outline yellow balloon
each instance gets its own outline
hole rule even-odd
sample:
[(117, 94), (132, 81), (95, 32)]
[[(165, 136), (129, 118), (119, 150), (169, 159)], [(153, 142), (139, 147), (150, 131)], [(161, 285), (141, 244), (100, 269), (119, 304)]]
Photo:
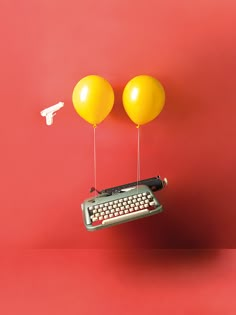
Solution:
[(74, 88), (72, 96), (72, 100), (74, 107), (76, 111), (81, 117), (94, 126), (95, 126), (102, 122), (108, 115), (113, 108), (114, 100), (114, 92), (112, 87), (108, 81), (101, 77), (97, 75), (90, 75), (83, 78), (78, 82)]
[(123, 105), (126, 112), (132, 121), (139, 126), (147, 123), (151, 121), (157, 117), (162, 110), (165, 102), (165, 92), (163, 87), (160, 82), (156, 79), (150, 76), (146, 75), (139, 75), (130, 80), (126, 85), (123, 92)]

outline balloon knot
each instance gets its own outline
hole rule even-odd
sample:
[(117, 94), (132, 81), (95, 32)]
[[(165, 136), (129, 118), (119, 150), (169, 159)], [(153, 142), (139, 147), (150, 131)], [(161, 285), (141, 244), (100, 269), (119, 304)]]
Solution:
[(93, 124), (93, 125), (94, 130), (97, 126), (96, 124)]
[(137, 125), (136, 128), (139, 128), (140, 126), (141, 125)]

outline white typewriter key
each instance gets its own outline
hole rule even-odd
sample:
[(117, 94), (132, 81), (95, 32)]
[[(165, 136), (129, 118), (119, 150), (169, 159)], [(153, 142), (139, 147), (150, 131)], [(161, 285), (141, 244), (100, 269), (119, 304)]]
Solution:
[(114, 209), (117, 208), (117, 204), (114, 204), (113, 207)]
[(116, 211), (113, 209), (109, 212), (114, 213)]
[(134, 207), (135, 205), (136, 204), (131, 204), (130, 207)]
[(113, 204), (112, 200), (110, 203), (109, 201), (109, 205), (113, 205)]
[(98, 220), (97, 216), (96, 218), (93, 218), (92, 221), (94, 222)]
[(99, 220), (103, 220), (103, 216), (101, 216), (100, 215)]
[(100, 207), (97, 205), (93, 208), (98, 209)]
[(102, 213), (101, 211), (101, 215), (105, 215), (105, 214), (104, 210)]
[(125, 196), (124, 201), (127, 201), (129, 199), (126, 197)]
[(118, 203), (118, 207), (121, 207), (122, 205), (122, 203)]
[(119, 199), (119, 201), (118, 199), (119, 203), (122, 203), (123, 199)]
[(143, 205), (144, 203), (144, 201), (140, 201), (140, 204)]
[(126, 204), (127, 206), (127, 202), (123, 202), (124, 207)]
[(87, 209), (92, 210), (94, 208), (91, 206)]
[(129, 200), (133, 200), (131, 199), (134, 197), (130, 196), (128, 198)]
[(95, 217), (99, 217), (100, 215), (100, 213), (96, 213), (95, 216)]
[(139, 202), (137, 202), (136, 201), (135, 206), (139, 206)]
[(141, 197), (143, 195), (140, 193), (139, 192), (138, 197)]
[(124, 214), (129, 213), (129, 210), (127, 208), (124, 212), (126, 213)]
[(97, 210), (93, 210), (94, 215), (96, 212), (97, 214)]
[(104, 219), (106, 219), (110, 216), (106, 215), (105, 214)]
[(108, 205), (108, 209), (111, 210), (112, 208), (111, 204), (109, 207)]
[(145, 203), (149, 203), (149, 200), (147, 199), (146, 198)]
[(136, 206), (134, 209), (135, 211), (139, 210), (139, 207)]
[(104, 210), (101, 208), (97, 210), (99, 211), (98, 212), (100, 213)]
[(130, 199), (128, 202), (129, 206), (132, 202)]
[(138, 198), (137, 201), (139, 202), (143, 199), (140, 198)]
[(118, 200), (115, 200), (114, 203), (117, 204), (118, 202)]
[(108, 206), (108, 203), (103, 204), (106, 206)]
[(145, 196), (148, 194), (145, 192), (143, 192), (142, 195)]
[(120, 211), (119, 214), (122, 215), (124, 214), (124, 211)]
[(154, 206), (155, 204), (154, 200), (153, 202), (152, 200), (150, 203), (151, 206)]
[(144, 206), (142, 205), (141, 204), (139, 208), (141, 209), (144, 209)]
[(120, 209), (123, 210), (125, 209), (123, 205)]
[(137, 195), (133, 195), (133, 198), (137, 198)]
[(152, 196), (149, 194), (147, 197), (150, 199), (152, 199)]
[(110, 219), (112, 216), (113, 218), (113, 214), (109, 214)]
[(115, 211), (119, 212), (120, 210), (120, 208), (118, 206)]
[(142, 197), (142, 200), (146, 200), (146, 197)]
[(129, 212), (133, 212), (134, 210), (135, 209), (131, 208), (130, 207)]
[(109, 210), (104, 213), (108, 214), (110, 213), (110, 212)]
[(144, 204), (144, 208), (148, 208), (150, 206), (147, 204), (148, 203)]
[(117, 212), (115, 212), (114, 216), (118, 216), (120, 214)]
[(102, 209), (105, 211), (108, 209), (106, 206)]

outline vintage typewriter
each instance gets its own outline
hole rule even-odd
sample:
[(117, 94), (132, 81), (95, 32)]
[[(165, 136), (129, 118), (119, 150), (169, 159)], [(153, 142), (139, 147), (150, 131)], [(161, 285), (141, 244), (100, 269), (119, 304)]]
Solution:
[[(87, 230), (92, 231), (112, 226), (156, 214), (162, 211), (162, 205), (158, 202), (153, 193), (153, 192), (164, 188), (167, 184), (167, 179), (162, 180), (159, 176), (144, 180), (110, 188), (99, 191), (97, 196), (88, 199), (83, 202), (81, 206), (82, 210), (84, 223)], [(91, 191), (96, 190), (93, 187)]]

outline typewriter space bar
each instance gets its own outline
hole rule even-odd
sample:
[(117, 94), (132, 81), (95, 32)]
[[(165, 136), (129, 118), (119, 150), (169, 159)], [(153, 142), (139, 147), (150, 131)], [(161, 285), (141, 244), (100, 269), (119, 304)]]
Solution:
[(118, 217), (107, 219), (102, 222), (103, 225), (108, 225), (110, 224), (119, 222), (124, 221), (131, 219), (137, 218), (146, 214), (149, 213), (149, 210), (140, 210), (140, 211), (119, 216), (120, 217)]

